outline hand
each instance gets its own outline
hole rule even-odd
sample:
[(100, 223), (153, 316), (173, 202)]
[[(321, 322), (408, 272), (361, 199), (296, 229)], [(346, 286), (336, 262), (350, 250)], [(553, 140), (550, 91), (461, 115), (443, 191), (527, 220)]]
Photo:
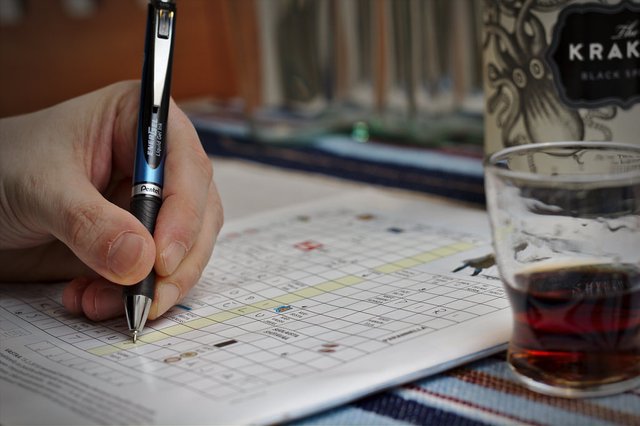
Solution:
[(156, 294), (149, 315), (150, 320), (156, 318), (182, 299), (198, 280), (211, 255), (216, 237), (222, 225), (222, 207), (212, 176), (211, 162), (203, 150), (193, 126), (182, 111), (172, 102), (169, 112), (167, 151), (163, 200), (153, 237), (128, 210), (131, 189), (140, 87), (134, 81), (116, 84), (38, 112), (0, 120), (0, 282), (70, 281), (63, 292), (63, 304), (71, 313), (83, 313), (92, 320), (104, 320), (124, 313), (121, 285), (136, 284), (155, 267), (157, 278)]

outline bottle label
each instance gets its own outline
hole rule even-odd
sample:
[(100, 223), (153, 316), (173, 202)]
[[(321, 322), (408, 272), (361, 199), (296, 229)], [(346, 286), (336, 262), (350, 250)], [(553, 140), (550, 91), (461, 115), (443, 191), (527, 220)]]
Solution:
[(547, 60), (552, 72), (561, 98), (568, 105), (574, 107), (592, 108), (608, 105), (616, 105), (626, 109), (640, 101), (640, 4), (624, 2), (614, 6), (592, 4), (572, 5), (565, 8), (560, 13), (552, 35), (550, 47), (547, 53)]
[(538, 142), (561, 141), (614, 141), (639, 144), (638, 125), (640, 114), (640, 0), (609, 0), (605, 1), (581, 0), (485, 0), (483, 18), (484, 109), (485, 153), (490, 154), (504, 147)]

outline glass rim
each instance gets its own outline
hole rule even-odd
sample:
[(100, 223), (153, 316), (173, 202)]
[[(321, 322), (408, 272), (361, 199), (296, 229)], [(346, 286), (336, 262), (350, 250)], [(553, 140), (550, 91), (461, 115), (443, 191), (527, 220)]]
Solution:
[(514, 154), (522, 154), (528, 152), (541, 152), (550, 148), (564, 148), (573, 147), (585, 149), (615, 149), (632, 152), (640, 155), (640, 145), (613, 141), (609, 142), (605, 141), (555, 141), (553, 142), (546, 142), (526, 144), (503, 148), (489, 155), (485, 160), (483, 165), (486, 172), (490, 171), (496, 175), (503, 177), (520, 179), (539, 182), (546, 182), (581, 183), (599, 181), (613, 182), (624, 181), (640, 181), (640, 169), (636, 170), (625, 171), (617, 173), (596, 173), (585, 175), (545, 175), (534, 172), (514, 171), (499, 167), (496, 163)]

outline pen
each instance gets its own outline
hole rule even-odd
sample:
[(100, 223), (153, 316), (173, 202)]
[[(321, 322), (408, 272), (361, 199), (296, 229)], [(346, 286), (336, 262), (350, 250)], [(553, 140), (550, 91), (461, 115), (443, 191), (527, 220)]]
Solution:
[[(133, 176), (132, 196), (130, 204), (130, 211), (153, 235), (157, 217), (162, 201), (163, 178), (170, 93), (171, 70), (176, 10), (175, 4), (168, 0), (151, 0), (148, 6), (148, 13), (145, 42), (135, 158)], [(155, 291), (155, 274), (153, 269), (147, 277), (135, 285), (124, 287), (123, 296), (128, 327), (132, 334), (132, 339), (135, 343), (146, 322)]]

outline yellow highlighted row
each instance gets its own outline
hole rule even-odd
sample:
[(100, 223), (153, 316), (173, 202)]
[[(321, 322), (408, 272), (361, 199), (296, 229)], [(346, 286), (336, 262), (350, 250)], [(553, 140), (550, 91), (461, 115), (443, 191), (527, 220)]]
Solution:
[[(238, 316), (249, 314), (262, 310), (275, 308), (282, 305), (291, 304), (301, 300), (337, 290), (344, 287), (357, 284), (365, 280), (361, 277), (350, 275), (333, 280), (328, 281), (287, 294), (280, 296), (220, 312), (201, 318), (142, 335), (137, 340), (141, 343), (134, 344), (128, 340), (115, 344), (90, 349), (89, 352), (95, 355), (104, 356), (123, 350), (131, 349), (136, 345), (152, 343), (196, 329), (200, 329), (214, 324), (223, 322)], [(390, 273), (408, 268), (459, 252), (473, 248), (474, 244), (466, 242), (458, 242), (375, 268), (376, 272)]]
[(381, 273), (391, 273), (420, 264), (425, 263), (447, 256), (473, 248), (474, 244), (467, 242), (457, 242), (449, 245), (437, 248), (426, 252), (377, 267), (375, 270)]
[(122, 349), (118, 347), (110, 345), (105, 345), (107, 346), (102, 346), (94, 348), (88, 350), (88, 352), (98, 356), (104, 356), (109, 355), (113, 353), (121, 351)]

